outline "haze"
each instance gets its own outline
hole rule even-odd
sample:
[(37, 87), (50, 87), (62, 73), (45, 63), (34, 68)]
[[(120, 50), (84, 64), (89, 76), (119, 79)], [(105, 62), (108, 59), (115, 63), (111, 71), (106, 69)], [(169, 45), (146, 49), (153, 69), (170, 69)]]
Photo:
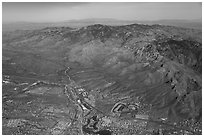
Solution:
[(123, 20), (151, 20), (176, 19), (183, 19), (187, 20), (200, 19), (202, 18), (202, 4), (197, 2), (198, 3), (137, 3), (139, 2), (131, 3), (90, 3), (69, 3), (71, 2), (63, 3), (57, 3), (59, 2), (51, 3), (39, 3), (41, 2), (35, 3), (19, 3), (3, 2), (3, 22), (17, 22), (21, 21), (32, 22), (57, 22), (71, 20), (76, 19), (101, 18), (107, 18)]

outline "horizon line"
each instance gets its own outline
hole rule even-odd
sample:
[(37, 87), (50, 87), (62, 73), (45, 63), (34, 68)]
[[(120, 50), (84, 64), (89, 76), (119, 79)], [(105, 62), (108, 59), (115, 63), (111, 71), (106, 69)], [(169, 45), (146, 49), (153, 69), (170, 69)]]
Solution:
[(128, 21), (126, 22), (130, 21), (128, 22), (135, 21), (146, 21), (150, 22), (153, 21), (151, 22), (158, 21), (198, 21), (202, 23), (202, 18), (192, 19), (166, 19), (150, 20), (135, 20), (137, 19), (133, 20), (126, 20), (120, 19), (110, 18), (87, 18), (83, 19), (74, 19), (59, 21), (44, 21), (46, 22), (42, 21), (44, 22), (32, 21), (3, 21), (2, 19), (2, 24), (7, 23), (59, 23), (66, 22), (75, 21), (90, 20), (94, 21), (94, 19), (97, 21), (98, 20), (108, 20), (123, 21)]

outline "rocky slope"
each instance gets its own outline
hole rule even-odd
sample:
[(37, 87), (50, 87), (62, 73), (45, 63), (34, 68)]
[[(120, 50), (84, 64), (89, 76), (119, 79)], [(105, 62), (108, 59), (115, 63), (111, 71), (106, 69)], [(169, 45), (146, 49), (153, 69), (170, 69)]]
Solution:
[[(3, 105), (8, 101), (8, 97), (15, 93), (9, 93), (7, 89), (12, 89), (8, 85), (8, 81), (20, 84), (24, 81), (31, 85), (35, 80), (51, 83), (56, 83), (64, 87), (64, 90), (70, 93), (67, 97), (76, 96), (72, 99), (73, 103), (83, 107), (75, 113), (80, 113), (80, 117), (86, 121), (78, 125), (79, 131), (76, 133), (83, 134), (152, 134), (201, 134), (202, 100), (202, 55), (201, 32), (197, 30), (180, 28), (168, 26), (152, 25), (153, 26), (135, 24), (123, 26), (109, 26), (96, 24), (94, 25), (80, 28), (56, 27), (30, 31), (16, 31), (3, 33), (3, 74), (6, 82), (3, 85), (3, 97), (6, 96)], [(27, 94), (20, 89), (14, 94)], [(59, 134), (69, 134), (60, 130)], [(45, 134), (54, 134), (50, 130)], [(16, 112), (8, 112), (8, 116)], [(5, 130), (10, 131), (5, 125)], [(126, 131), (128, 129), (135, 129), (131, 131)], [(41, 90), (47, 92), (46, 88)], [(100, 122), (105, 123), (100, 126)], [(125, 131), (121, 133), (117, 130)], [(45, 87), (40, 84), (39, 87)]]

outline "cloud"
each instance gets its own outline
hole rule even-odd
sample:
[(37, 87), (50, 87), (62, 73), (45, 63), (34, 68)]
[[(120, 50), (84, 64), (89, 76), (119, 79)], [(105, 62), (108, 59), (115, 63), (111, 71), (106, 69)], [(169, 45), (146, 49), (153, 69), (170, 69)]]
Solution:
[(93, 2), (91, 3), (85, 2), (39, 2), (35, 3), (31, 2), (27, 3), (25, 2), (11, 3), (7, 3), (3, 2), (3, 21), (18, 21), (41, 22), (60, 21), (76, 19), (99, 18), (110, 18), (124, 20), (150, 20), (173, 19), (202, 19), (202, 7), (201, 3), (192, 3), (185, 2), (181, 3), (181, 2), (176, 3), (162, 2), (147, 2), (149, 3), (143, 2)]
[(32, 9), (47, 8), (63, 7), (74, 7), (76, 6), (90, 4), (87, 2), (3, 2), (3, 9), (8, 9), (8, 10), (12, 8), (16, 9), (17, 10), (22, 8), (27, 9)]

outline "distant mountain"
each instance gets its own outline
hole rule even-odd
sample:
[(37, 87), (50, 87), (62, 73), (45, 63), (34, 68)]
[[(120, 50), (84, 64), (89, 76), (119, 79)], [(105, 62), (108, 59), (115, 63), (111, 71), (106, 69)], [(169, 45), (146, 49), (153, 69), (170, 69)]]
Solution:
[(7, 23), (3, 23), (2, 27), (3, 31), (7, 31), (22, 30), (30, 30), (41, 29), (47, 27), (73, 27), (71, 28), (82, 27), (96, 24), (111, 25), (126, 25), (135, 23), (135, 21), (127, 21), (111, 19), (85, 19), (81, 20), (69, 20), (61, 22), (47, 22), (43, 23), (25, 22), (17, 22)]
[(141, 24), (146, 24), (150, 25), (157, 24), (173, 26), (181, 27), (185, 28), (200, 29), (201, 31), (202, 27), (202, 20), (166, 20), (148, 21), (143, 21), (131, 20), (133, 21), (125, 20), (121, 20), (106, 18), (101, 19), (95, 18), (91, 19), (73, 20), (69, 20), (61, 22), (47, 22), (43, 23), (25, 22), (19, 22), (7, 23), (3, 23), (2, 27), (3, 31), (25, 30), (30, 30), (41, 29), (47, 27), (63, 27), (61, 26), (67, 27), (71, 27), (75, 28), (76, 27), (80, 27), (92, 25), (96, 24), (111, 25), (115, 26), (122, 25), (127, 25), (136, 23)]
[(202, 29), (202, 20), (159, 20), (157, 21), (141, 21), (141, 23), (145, 23), (150, 25), (153, 24), (159, 24), (173, 26), (181, 27), (186, 28), (201, 29)]

